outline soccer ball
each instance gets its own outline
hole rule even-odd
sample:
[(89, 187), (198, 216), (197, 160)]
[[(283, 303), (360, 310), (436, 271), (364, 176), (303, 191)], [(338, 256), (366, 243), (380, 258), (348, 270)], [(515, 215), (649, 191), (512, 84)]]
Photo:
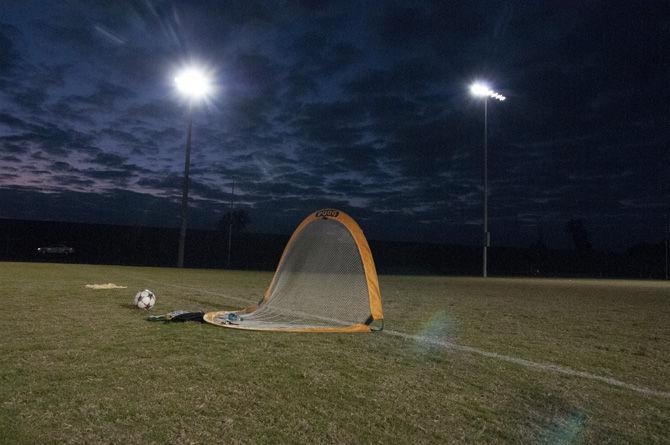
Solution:
[(152, 308), (155, 304), (156, 300), (156, 295), (151, 291), (147, 289), (139, 292), (135, 295), (134, 300), (134, 305), (142, 309), (146, 309), (147, 310)]

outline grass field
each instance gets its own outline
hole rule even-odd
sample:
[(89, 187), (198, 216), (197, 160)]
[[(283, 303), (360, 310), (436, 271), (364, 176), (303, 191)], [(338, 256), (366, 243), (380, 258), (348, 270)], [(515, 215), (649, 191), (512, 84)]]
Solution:
[[(146, 313), (130, 306), (135, 291), (149, 287), (159, 296), (153, 314), (178, 309), (227, 309), (257, 301), (272, 277), (270, 273), (17, 263), (0, 263), (0, 333), (0, 443), (501, 443), (670, 443), (670, 285), (658, 282), (586, 280), (499, 279), (391, 276), (380, 277), (387, 331), (412, 335), (366, 334), (303, 334), (236, 331), (204, 324), (166, 324), (145, 322)], [(436, 342), (452, 343), (539, 363), (549, 363), (655, 391), (648, 393), (602, 381), (525, 366), (488, 355), (437, 346)], [(89, 290), (84, 284), (111, 282), (129, 289)]]

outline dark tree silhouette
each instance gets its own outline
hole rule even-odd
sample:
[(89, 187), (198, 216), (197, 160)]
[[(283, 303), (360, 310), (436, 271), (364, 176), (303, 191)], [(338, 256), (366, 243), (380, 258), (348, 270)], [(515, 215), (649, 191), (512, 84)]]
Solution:
[(250, 221), (249, 215), (247, 209), (236, 209), (225, 213), (219, 220), (217, 224), (219, 230), (226, 233), (230, 230), (232, 221), (232, 229), (234, 233), (244, 232)]
[(219, 221), (218, 226), (222, 233), (227, 233), (227, 267), (231, 268), (233, 244), (232, 243), (233, 233), (239, 234), (245, 230), (249, 222), (249, 217), (248, 212), (244, 209), (235, 209), (224, 214)]
[(572, 238), (575, 248), (575, 249), (580, 256), (586, 256), (593, 252), (593, 248), (588, 229), (586, 228), (584, 220), (580, 219), (572, 219), (566, 223), (565, 230)]
[(527, 255), (530, 269), (529, 272), (533, 275), (538, 275), (544, 272), (545, 270), (549, 255), (548, 248), (545, 241), (543, 232), (541, 226), (538, 230), (538, 234), (537, 238), (529, 247)]

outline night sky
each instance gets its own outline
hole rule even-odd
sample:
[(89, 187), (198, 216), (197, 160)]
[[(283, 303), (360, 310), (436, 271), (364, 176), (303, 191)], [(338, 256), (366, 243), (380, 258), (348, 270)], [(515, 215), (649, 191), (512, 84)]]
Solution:
[(190, 227), (212, 228), (228, 206), (233, 179), (236, 185), (237, 204), (249, 210), (252, 232), (289, 233), (308, 213), (330, 206), (351, 213), (371, 239), (412, 240), (476, 245), (481, 241), (483, 132), (483, 102), (470, 96), (468, 85), (482, 78), (508, 98), (505, 102), (489, 101), (490, 224), (494, 245), (527, 246), (542, 236), (551, 247), (569, 248), (571, 242), (563, 227), (569, 219), (583, 218), (597, 248), (621, 249), (641, 241), (661, 241), (670, 200), (670, 3), (638, 1), (365, 2), (213, 1), (184, 2), (149, 0), (107, 2), (5, 0), (0, 6), (0, 217), (178, 227), (188, 106), (175, 92), (173, 78), (179, 68), (192, 61), (212, 72), (217, 94), (194, 109)]

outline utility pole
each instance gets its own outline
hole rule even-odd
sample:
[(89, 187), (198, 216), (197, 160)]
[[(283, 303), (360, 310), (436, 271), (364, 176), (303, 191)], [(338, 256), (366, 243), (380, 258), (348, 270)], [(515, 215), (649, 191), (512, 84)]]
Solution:
[(483, 276), (485, 279), (488, 275), (488, 257), (487, 253), (490, 242), (490, 235), (488, 229), (488, 141), (487, 132), (488, 110), (487, 112), (488, 97), (484, 97), (484, 176), (483, 180), (484, 184), (483, 197), (483, 234), (484, 238), (483, 243)]
[(670, 280), (670, 211), (667, 215), (666, 227), (665, 242), (665, 280)]
[(234, 207), (235, 185), (234, 179), (232, 183), (232, 188), (230, 206), (229, 230), (228, 237), (227, 268), (230, 269), (231, 265), (231, 254), (232, 238), (232, 234), (234, 213)]

